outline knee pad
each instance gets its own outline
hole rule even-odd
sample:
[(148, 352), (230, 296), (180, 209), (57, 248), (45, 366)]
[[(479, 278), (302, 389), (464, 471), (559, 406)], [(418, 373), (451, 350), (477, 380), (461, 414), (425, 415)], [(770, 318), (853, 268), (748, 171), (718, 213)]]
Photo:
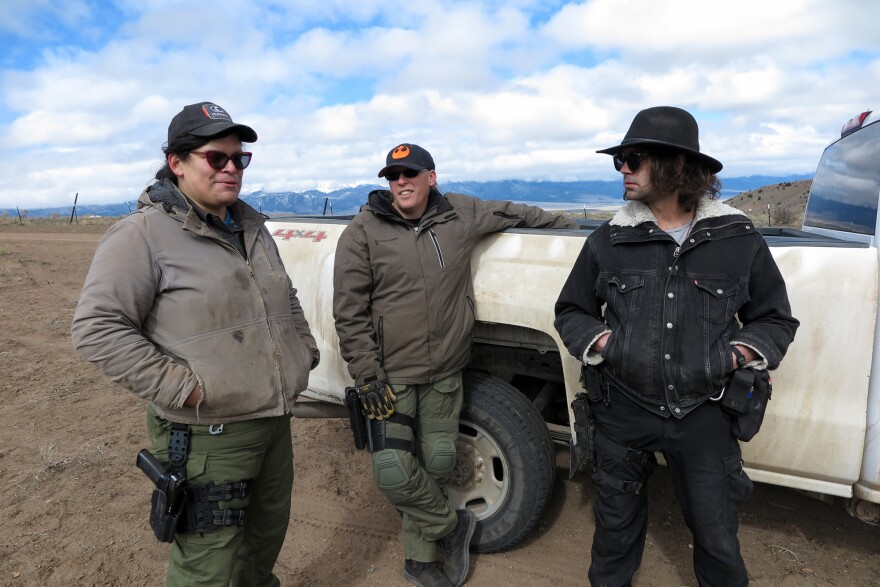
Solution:
[(425, 459), (425, 468), (431, 475), (438, 476), (449, 474), (453, 471), (455, 465), (456, 451), (455, 444), (453, 440), (449, 438), (438, 438), (434, 443), (431, 448)]
[(411, 478), (408, 468), (404, 464), (401, 459), (401, 452), (393, 449), (386, 449), (372, 454), (374, 479), (381, 490), (394, 490), (405, 486), (410, 482)]

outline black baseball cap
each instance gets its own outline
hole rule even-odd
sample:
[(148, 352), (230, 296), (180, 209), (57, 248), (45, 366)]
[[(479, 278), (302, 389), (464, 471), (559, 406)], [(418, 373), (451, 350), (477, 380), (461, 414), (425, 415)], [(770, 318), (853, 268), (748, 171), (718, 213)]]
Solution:
[(408, 143), (404, 143), (397, 146), (389, 152), (386, 158), (386, 166), (378, 173), (378, 177), (384, 177), (386, 173), (390, 168), (397, 167), (402, 167), (420, 171), (423, 170), (435, 170), (434, 160), (428, 151), (417, 145)]
[(188, 105), (172, 119), (168, 129), (168, 140), (169, 144), (175, 139), (186, 134), (198, 137), (210, 138), (223, 134), (228, 134), (230, 130), (236, 133), (242, 142), (253, 143), (257, 141), (257, 134), (251, 127), (233, 122), (231, 117), (225, 109), (211, 102), (201, 102), (194, 104)]

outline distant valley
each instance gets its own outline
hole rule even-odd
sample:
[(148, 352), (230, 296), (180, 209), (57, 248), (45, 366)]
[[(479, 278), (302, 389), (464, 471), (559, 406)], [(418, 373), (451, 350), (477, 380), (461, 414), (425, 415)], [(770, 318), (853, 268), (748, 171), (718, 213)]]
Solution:
[[(605, 181), (551, 182), (506, 180), (486, 182), (441, 182), (441, 191), (465, 193), (483, 199), (499, 199), (530, 203), (555, 209), (572, 208), (603, 209), (621, 202), (622, 189), (620, 180)], [(361, 185), (327, 192), (312, 190), (297, 192), (267, 193), (262, 191), (243, 195), (242, 200), (269, 216), (291, 214), (318, 215), (348, 215), (356, 213), (365, 202), (370, 191), (388, 187), (377, 185)], [(747, 191), (759, 189), (765, 186), (803, 180), (810, 176), (754, 176), (722, 179), (722, 198), (727, 199)], [(103, 216), (116, 217), (125, 215), (136, 209), (136, 199), (105, 205), (88, 205), (88, 194), (80, 194), (77, 216)], [(70, 216), (72, 207), (32, 209), (20, 205), (20, 210), (30, 217)], [(5, 211), (9, 217), (16, 217), (17, 211), (13, 209)]]

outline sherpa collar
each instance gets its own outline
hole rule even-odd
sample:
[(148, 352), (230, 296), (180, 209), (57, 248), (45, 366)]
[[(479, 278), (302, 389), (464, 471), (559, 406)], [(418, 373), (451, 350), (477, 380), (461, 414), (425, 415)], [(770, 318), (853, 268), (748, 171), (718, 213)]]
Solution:
[[(632, 201), (618, 210), (610, 221), (610, 225), (634, 227), (647, 222), (657, 223), (656, 219), (647, 204), (639, 201)], [(745, 215), (742, 211), (714, 199), (704, 197), (698, 202), (694, 221), (694, 225), (703, 219), (732, 215)]]

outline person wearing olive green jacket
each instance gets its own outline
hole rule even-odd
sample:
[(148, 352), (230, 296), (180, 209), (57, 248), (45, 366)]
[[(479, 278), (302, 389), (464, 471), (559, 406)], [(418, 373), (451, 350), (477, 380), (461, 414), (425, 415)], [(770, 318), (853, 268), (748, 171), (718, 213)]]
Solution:
[[(405, 552), (404, 577), (418, 585), (461, 585), (469, 572), (468, 545), (476, 524), (472, 511), (451, 509), (445, 494), (455, 462), (455, 444), (462, 401), (462, 371), (470, 359), (470, 336), (476, 318), (470, 259), (475, 246), (484, 235), (514, 227), (577, 228), (576, 222), (534, 207), (502, 201), (486, 201), (460, 194), (440, 194), (433, 159), (427, 150), (408, 142), (392, 149), (379, 176), (388, 179), (390, 190), (373, 190), (365, 206), (344, 231), (337, 245), (334, 273), (334, 314), (341, 352), (368, 412), (385, 426), (387, 438), (411, 443), (412, 449), (388, 448), (372, 452), (373, 472), (377, 485), (403, 515), (401, 536)], [(437, 565), (437, 544), (444, 550), (445, 560), (442, 574)]]

